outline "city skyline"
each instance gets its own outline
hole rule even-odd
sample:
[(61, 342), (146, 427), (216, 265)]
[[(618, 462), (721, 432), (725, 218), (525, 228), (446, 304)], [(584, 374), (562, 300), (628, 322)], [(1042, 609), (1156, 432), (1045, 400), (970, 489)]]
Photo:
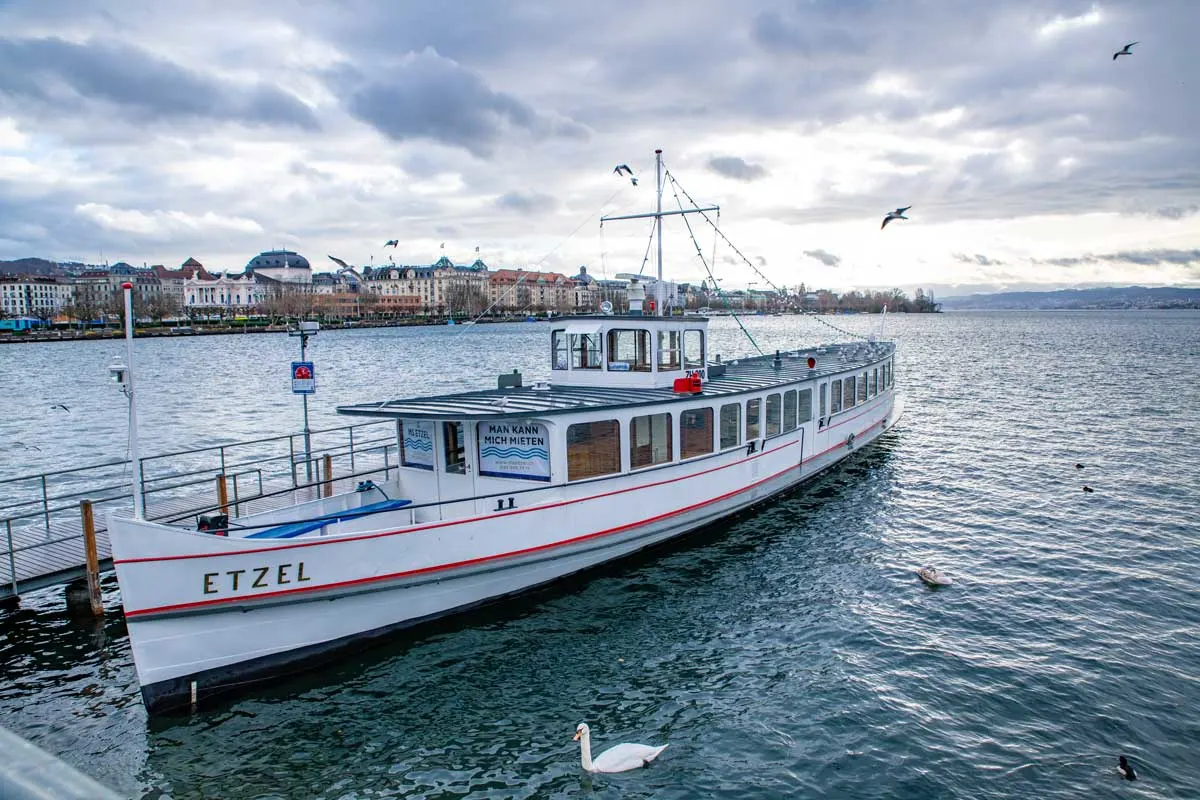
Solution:
[[(599, 277), (641, 270), (650, 229), (636, 221), (599, 226), (599, 215), (645, 211), (654, 205), (653, 149), (661, 146), (668, 167), (697, 202), (721, 204), (721, 228), (773, 283), (851, 289), (924, 286), (941, 294), (1115, 284), (1194, 285), (1200, 281), (1200, 149), (1191, 134), (1200, 118), (1188, 78), (1198, 64), (1187, 34), (1188, 2), (1024, 2), (976, 7), (947, 2), (751, 2), (735, 9), (713, 1), (679, 7), (613, 3), (601, 8), (472, 5), (256, 3), (208, 14), (183, 3), (117, 2), (99, 11), (64, 2), (13, 2), (0, 10), (0, 259), (34, 257), (176, 264), (188, 256), (234, 268), (249, 253), (283, 246), (324, 262), (326, 253), (360, 266), (385, 263), (395, 238), (407, 261), (474, 260), (573, 274), (580, 264)], [(666, 224), (666, 277), (698, 282), (707, 275), (681, 221)], [(718, 276), (738, 287), (762, 280), (698, 220), (697, 239)], [(879, 229), (884, 213), (911, 204), (907, 217)], [(623, 162), (632, 166), (638, 185), (612, 170)], [(1132, 55), (1112, 60), (1112, 53), (1136, 39)]]

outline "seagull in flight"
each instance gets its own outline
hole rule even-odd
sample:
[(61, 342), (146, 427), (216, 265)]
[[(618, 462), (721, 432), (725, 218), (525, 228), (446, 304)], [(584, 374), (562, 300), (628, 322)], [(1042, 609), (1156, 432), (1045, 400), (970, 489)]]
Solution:
[(50, 410), (54, 410), (60, 408), (65, 411), (70, 412), (70, 409), (65, 404), (60, 403), (54, 404), (50, 406)]
[(353, 269), (348, 263), (341, 259), (328, 254), (328, 258), (338, 264), (341, 268), (346, 269)]
[(1132, 53), (1131, 48), (1138, 43), (1137, 41), (1126, 44), (1121, 50), (1114, 53), (1112, 58), (1115, 62), (1119, 56), (1124, 55), (1131, 55)]
[(622, 175), (627, 175), (630, 179), (632, 185), (637, 186), (638, 184), (638, 180), (634, 175), (632, 169), (626, 164), (618, 164), (613, 171), (615, 174)]
[(907, 217), (903, 216), (905, 212), (911, 208), (911, 205), (906, 207), (902, 207), (890, 212), (885, 216), (881, 225), (881, 230), (891, 221), (894, 219), (908, 219)]
[(394, 239), (390, 239), (385, 243), (384, 247), (391, 246), (394, 248), (398, 246), (398, 240)]

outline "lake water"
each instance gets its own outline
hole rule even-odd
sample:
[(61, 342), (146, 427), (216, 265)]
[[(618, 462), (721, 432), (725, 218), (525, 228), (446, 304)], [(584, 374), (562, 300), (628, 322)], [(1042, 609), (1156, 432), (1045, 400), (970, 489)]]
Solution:
[[(142, 708), (123, 622), (113, 610), (101, 624), (70, 617), (58, 589), (28, 594), (16, 610), (0, 611), (0, 722), (126, 795), (153, 798), (595, 797), (600, 798), (1012, 798), (1196, 797), (1200, 779), (1200, 461), (1194, 454), (1200, 427), (1200, 312), (967, 313), (888, 318), (888, 333), (901, 336), (896, 380), (907, 401), (904, 423), (834, 473), (803, 490), (661, 550), (517, 602), (459, 619), (417, 638), (402, 637), (307, 677), (288, 680), (190, 716), (148, 720)], [(144, 453), (296, 431), (301, 415), (286, 379), (296, 340), (263, 335), (137, 341)], [(512, 325), (322, 332), (312, 347), (320, 387), (311, 407), (314, 427), (341, 424), (335, 405), (494, 384), (494, 374), (520, 367), (528, 380), (547, 376), (547, 325)], [(0, 370), (7, 400), (0, 430), (6, 475), (124, 456), (125, 402), (108, 380), (106, 364), (119, 342), (0, 347)], [(671, 745), (650, 768), (613, 776), (586, 776), (571, 738), (578, 721), (589, 721), (597, 750), (622, 740)], [(813, 320), (788, 317), (746, 321), (764, 350), (834, 338)], [(727, 358), (751, 349), (731, 319), (714, 322), (713, 343)], [(953, 588), (925, 589), (911, 570), (929, 561), (955, 577)], [(1135, 762), (1141, 779), (1123, 783), (1114, 770), (1122, 752)], [(865, 334), (879, 319), (844, 316), (837, 324)], [(110, 577), (104, 599), (115, 611), (120, 595)]]

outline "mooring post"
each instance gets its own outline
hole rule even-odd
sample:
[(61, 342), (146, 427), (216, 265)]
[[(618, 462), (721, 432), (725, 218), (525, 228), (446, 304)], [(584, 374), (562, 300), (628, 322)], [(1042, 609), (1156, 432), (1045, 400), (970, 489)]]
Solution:
[(228, 495), (227, 488), (226, 477), (223, 473), (216, 476), (216, 487), (218, 504), (223, 514), (228, 515), (229, 511), (228, 504)]
[(324, 488), (323, 497), (331, 497), (333, 493), (332, 464), (332, 456), (326, 452), (323, 458)]
[(80, 500), (81, 518), (86, 560), (86, 573), (88, 592), (92, 613), (96, 616), (103, 616), (104, 612), (100, 590), (99, 567), (92, 502), (88, 500)]

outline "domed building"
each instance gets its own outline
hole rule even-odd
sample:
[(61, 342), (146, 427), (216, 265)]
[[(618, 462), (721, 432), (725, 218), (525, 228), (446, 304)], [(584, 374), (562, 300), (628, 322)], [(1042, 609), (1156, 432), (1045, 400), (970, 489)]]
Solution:
[(293, 251), (285, 250), (272, 250), (261, 253), (253, 258), (246, 264), (245, 272), (283, 283), (300, 284), (312, 284), (312, 267), (306, 258)]

